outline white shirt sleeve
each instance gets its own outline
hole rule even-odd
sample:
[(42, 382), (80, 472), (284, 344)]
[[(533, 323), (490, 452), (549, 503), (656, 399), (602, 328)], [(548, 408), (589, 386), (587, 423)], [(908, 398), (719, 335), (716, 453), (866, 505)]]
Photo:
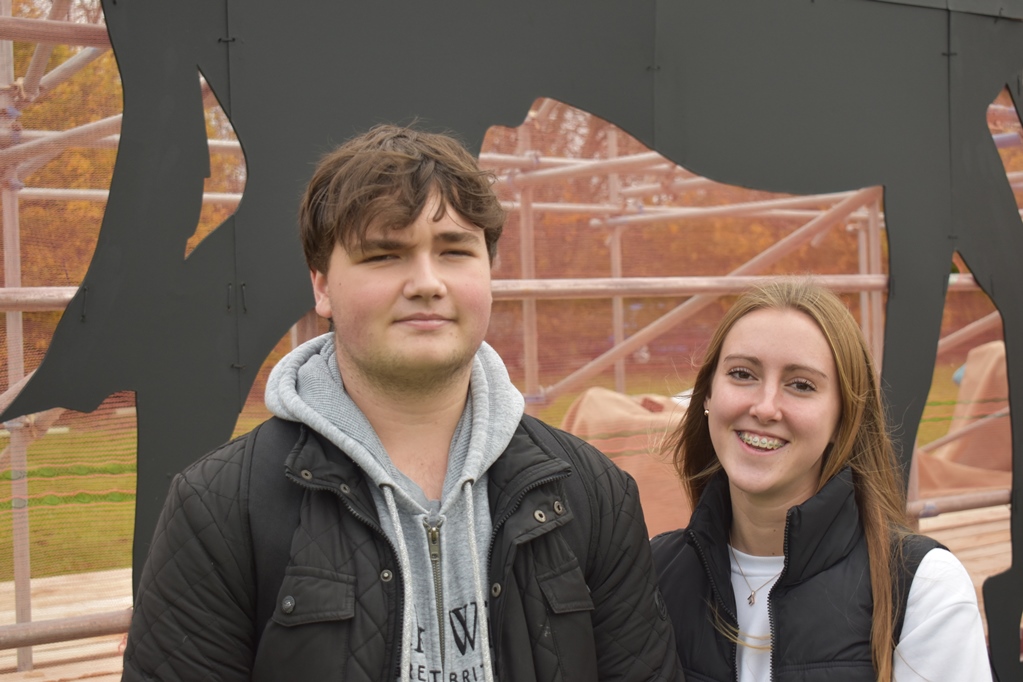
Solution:
[(984, 633), (972, 580), (963, 565), (947, 550), (933, 549), (924, 556), (913, 579), (909, 592), (905, 618), (900, 640), (894, 653), (893, 668), (895, 682), (991, 682), (992, 678)]

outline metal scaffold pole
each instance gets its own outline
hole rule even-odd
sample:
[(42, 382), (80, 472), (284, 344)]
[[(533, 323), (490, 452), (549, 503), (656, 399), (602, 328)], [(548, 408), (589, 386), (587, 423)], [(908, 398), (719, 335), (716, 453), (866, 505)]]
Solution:
[[(540, 390), (538, 352), (538, 333), (536, 300), (532, 298), (522, 300), (523, 326), (523, 351), (525, 375), (525, 388), (524, 393), (527, 398), (538, 395)], [(534, 279), (536, 275), (533, 197), (533, 190), (530, 185), (521, 190), (519, 198), (521, 279)], [(531, 148), (531, 137), (528, 123), (519, 130), (519, 154), (525, 154)], [(536, 405), (527, 402), (526, 413), (533, 413), (536, 409)]]
[[(611, 259), (611, 275), (614, 279), (623, 277), (622, 244), (624, 228), (614, 227), (609, 238), (609, 243)], [(622, 297), (618, 296), (612, 298), (612, 320), (614, 345), (618, 346), (625, 341), (624, 320), (624, 301)], [(614, 363), (615, 390), (622, 394), (626, 393), (626, 383), (625, 358), (620, 358)], [(610, 173), (608, 177), (608, 203), (613, 205), (619, 203), (621, 180), (617, 173)], [(607, 155), (609, 159), (618, 157), (618, 137), (616, 128), (609, 128), (607, 135)]]
[[(22, 422), (7, 424), (10, 436), (7, 452), (10, 461), (12, 498), (12, 531), (13, 541), (16, 624), (31, 622), (31, 598), (27, 472), (27, 434)], [(18, 200), (17, 192), (20, 185), (13, 168), (8, 166), (0, 177), (3, 183), (1, 192), (4, 256), (4, 287), (21, 287), (21, 257)], [(14, 66), (13, 43), (4, 39), (0, 44), (0, 127), (11, 128), (17, 121), (18, 116), (11, 88), (14, 82)], [(22, 311), (5, 312), (7, 341), (8, 385), (21, 381), (25, 374)], [(22, 671), (32, 670), (32, 649), (24, 646), (17, 651), (17, 670)], [(11, 17), (11, 0), (0, 0), (0, 17)]]

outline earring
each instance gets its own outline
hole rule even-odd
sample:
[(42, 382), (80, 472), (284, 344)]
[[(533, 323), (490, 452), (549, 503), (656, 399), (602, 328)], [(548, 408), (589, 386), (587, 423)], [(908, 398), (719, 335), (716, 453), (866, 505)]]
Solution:
[(709, 416), (709, 409), (707, 408), (704, 409), (704, 414), (705, 416)]

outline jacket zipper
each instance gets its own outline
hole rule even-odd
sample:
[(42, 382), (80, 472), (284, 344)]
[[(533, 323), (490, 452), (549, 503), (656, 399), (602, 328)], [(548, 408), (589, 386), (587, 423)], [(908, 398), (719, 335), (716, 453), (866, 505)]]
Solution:
[[(697, 539), (695, 534), (689, 529), (687, 535), (699, 558), (702, 564), (718, 603), (723, 607), (727, 615), (731, 617), (731, 621), (738, 632), (738, 623), (737, 614), (729, 609), (729, 607), (720, 596), (721, 594), (703, 548)], [(736, 682), (738, 682), (739, 676), (739, 672), (737, 666), (737, 644), (730, 641), (732, 657), (732, 661), (731, 666), (734, 672)]]
[(774, 681), (775, 659), (775, 654), (776, 650), (773, 644), (775, 635), (775, 630), (773, 612), (773, 602), (772, 598), (775, 588), (784, 577), (787, 569), (787, 558), (789, 555), (789, 525), (787, 521), (786, 522), (783, 544), (783, 556), (786, 557), (786, 562), (781, 572), (775, 581), (768, 593), (768, 610), (769, 626), (771, 638), (771, 660), (770, 679)]
[[(398, 555), (396, 547), (377, 522), (359, 513), (344, 496), (332, 486), (313, 484), (300, 480), (288, 471), (285, 476), (292, 482), (308, 490), (328, 492), (334, 495), (354, 518), (367, 526), (376, 533), (386, 542), (392, 553), (392, 559), (396, 559)], [(402, 634), (403, 618), (395, 618), (392, 627), (392, 638), (399, 643), (392, 654), (391, 669), (397, 671), (399, 680), (408, 671), (400, 672), (400, 653), (405, 644), (402, 640)], [(399, 581), (397, 585), (398, 606), (397, 613), (403, 613), (404, 605), (404, 593), (403, 582), (406, 578), (402, 576), (400, 568), (396, 567), (395, 574)]]
[[(566, 478), (570, 475), (570, 471), (562, 470), (557, 473), (545, 477), (533, 482), (522, 489), (514, 501), (498, 519), (493, 523), (491, 536), (488, 548), (486, 568), (489, 574), (492, 563), (492, 557), (495, 543), (499, 531), (504, 524), (517, 510), (528, 493), (540, 487), (561, 479)], [(490, 640), (492, 648), (496, 654), (497, 649), (494, 642), (498, 634), (496, 625), (489, 628), (495, 638)], [(495, 654), (492, 664), (496, 676), (498, 662)], [(487, 610), (488, 625), (490, 627), (491, 611)]]
[(443, 613), (443, 588), (441, 566), (440, 524), (433, 526), (424, 521), (427, 537), (433, 576), (437, 615), (442, 669), (445, 669), (445, 633)]
[(534, 482), (521, 490), (514, 502), (510, 505), (505, 513), (493, 524), (490, 542), (488, 547), (487, 564), (488, 572), (492, 561), (492, 556), (494, 545), (498, 532), (503, 525), (517, 510), (528, 493), (535, 489), (561, 479), (566, 478), (570, 475), (568, 471), (562, 471)]

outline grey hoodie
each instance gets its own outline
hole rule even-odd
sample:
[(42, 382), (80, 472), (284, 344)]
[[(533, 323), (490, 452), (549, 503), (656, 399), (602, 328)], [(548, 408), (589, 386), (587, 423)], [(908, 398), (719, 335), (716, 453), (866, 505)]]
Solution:
[(474, 358), (465, 410), (453, 435), (442, 496), (440, 501), (429, 501), (418, 486), (395, 467), (370, 424), (345, 390), (336, 359), (332, 332), (301, 345), (286, 356), (272, 370), (266, 390), (266, 405), (276, 416), (308, 425), (342, 449), (375, 485), (370, 486), (382, 528), (397, 552), (405, 589), (400, 679), (433, 682), (492, 680), (485, 597), (489, 545), (492, 528), (487, 491), (487, 470), (507, 447), (523, 413), (524, 399), (510, 380), (502, 360), (485, 342)]

